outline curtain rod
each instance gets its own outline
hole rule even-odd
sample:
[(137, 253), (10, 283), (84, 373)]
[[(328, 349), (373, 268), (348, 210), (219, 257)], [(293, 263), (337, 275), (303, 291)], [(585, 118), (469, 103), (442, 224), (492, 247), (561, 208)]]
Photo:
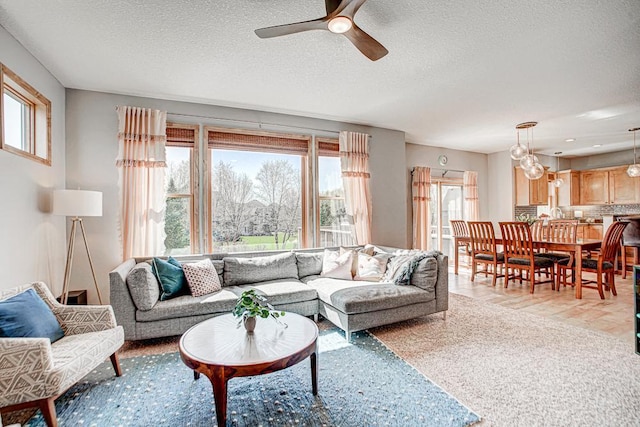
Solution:
[(179, 113), (167, 112), (168, 115), (199, 118), (218, 120), (238, 123), (259, 125), (257, 126), (261, 129), (263, 125), (268, 126), (272, 126), (284, 128), (289, 128), (305, 130), (310, 131), (316, 131), (330, 133), (335, 134), (339, 134), (340, 131), (316, 128), (305, 127), (292, 125), (286, 125), (268, 122), (258, 122), (250, 120), (238, 119), (232, 119), (220, 117), (206, 116), (202, 115)]
[[(430, 170), (434, 170), (443, 171), (444, 173), (453, 172), (458, 172), (462, 173), (466, 172), (465, 170), (461, 170), (446, 168), (430, 168)], [(415, 167), (414, 166), (411, 170), (411, 174), (412, 173), (415, 171)]]

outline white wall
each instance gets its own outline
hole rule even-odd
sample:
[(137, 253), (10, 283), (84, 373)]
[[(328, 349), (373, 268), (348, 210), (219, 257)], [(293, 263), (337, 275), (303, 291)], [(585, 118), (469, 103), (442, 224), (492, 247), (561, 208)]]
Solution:
[[(312, 133), (336, 136), (337, 134), (310, 130), (306, 132), (301, 128), (332, 131), (351, 130), (371, 134), (370, 147), (371, 186), (373, 206), (373, 242), (383, 245), (406, 247), (406, 197), (405, 136), (403, 132), (288, 115), (207, 105), (68, 89), (66, 129), (67, 137), (67, 187), (102, 191), (104, 196), (104, 208), (103, 217), (85, 219), (89, 242), (102, 294), (108, 296), (108, 272), (122, 262), (121, 249), (118, 234), (118, 192), (115, 162), (117, 151), (117, 126), (116, 105), (126, 105), (166, 110), (170, 120), (233, 127), (255, 128), (251, 123), (234, 122), (229, 120), (264, 122), (262, 129), (268, 130)], [(90, 301), (95, 298), (91, 289), (91, 276), (87, 265), (74, 265), (71, 288), (88, 288)], [(280, 126), (270, 126), (266, 123), (276, 123)]]
[(36, 281), (45, 281), (57, 295), (61, 292), (65, 260), (65, 218), (49, 214), (51, 190), (64, 188), (65, 172), (65, 158), (64, 151), (65, 89), (45, 68), (8, 33), (0, 26), (0, 61), (51, 101), (52, 166), (47, 166), (0, 149), (0, 272), (0, 290)]
[[(413, 167), (420, 166), (433, 168), (432, 173), (433, 177), (442, 175), (442, 169), (447, 169), (463, 171), (477, 171), (478, 177), (479, 219), (490, 219), (488, 182), (489, 176), (487, 166), (487, 156), (486, 154), (413, 144), (408, 143), (406, 146), (406, 164), (404, 172), (407, 178), (407, 196), (406, 200), (407, 210), (407, 238), (410, 243), (412, 240), (411, 198), (409, 189), (410, 177), (410, 171)], [(438, 164), (438, 157), (445, 154), (448, 158), (448, 164), (443, 167)], [(462, 173), (447, 173), (446, 177), (462, 177)]]

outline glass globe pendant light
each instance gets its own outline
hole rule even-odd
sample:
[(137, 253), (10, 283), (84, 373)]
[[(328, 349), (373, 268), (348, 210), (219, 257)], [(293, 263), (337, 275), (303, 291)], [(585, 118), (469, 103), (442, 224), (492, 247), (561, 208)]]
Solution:
[(525, 177), (530, 180), (535, 180), (539, 179), (543, 176), (544, 172), (544, 167), (539, 163), (535, 163), (534, 165), (529, 168), (524, 170)]
[(555, 178), (552, 182), (552, 185), (558, 188), (563, 185), (564, 182), (562, 178), (559, 178), (557, 174), (560, 168), (559, 167), (559, 155), (563, 153), (561, 152), (555, 152), (554, 154), (555, 154), (557, 159), (556, 176), (556, 180)]
[(513, 160), (519, 160), (521, 159), (528, 154), (528, 150), (520, 143), (520, 129), (517, 128), (517, 143), (514, 145), (510, 147), (510, 155)]
[(628, 131), (633, 132), (634, 148), (634, 163), (628, 167), (627, 172), (627, 174), (631, 177), (640, 177), (640, 166), (637, 162), (636, 151), (636, 131), (640, 130), (640, 128), (633, 128)]
[(519, 129), (527, 129), (527, 143), (526, 154), (520, 160), (520, 165), (524, 171), (526, 177), (531, 180), (535, 180), (541, 178), (544, 173), (544, 168), (540, 163), (538, 158), (533, 153), (533, 151), (530, 147), (533, 136), (532, 128), (537, 125), (537, 122), (523, 122), (515, 126), (519, 133)]

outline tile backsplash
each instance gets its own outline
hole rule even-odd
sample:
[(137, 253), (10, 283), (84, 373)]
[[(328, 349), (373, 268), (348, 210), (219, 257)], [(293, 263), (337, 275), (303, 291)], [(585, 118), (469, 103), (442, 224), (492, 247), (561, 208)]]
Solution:
[[(562, 207), (561, 209), (565, 218), (574, 218), (574, 211), (582, 211), (582, 218), (589, 218), (602, 219), (603, 216), (608, 215), (623, 215), (640, 214), (640, 204), (634, 204), (632, 205), (590, 205), (580, 206)], [(515, 217), (522, 213), (528, 214), (531, 216), (537, 216), (537, 206), (515, 206)]]

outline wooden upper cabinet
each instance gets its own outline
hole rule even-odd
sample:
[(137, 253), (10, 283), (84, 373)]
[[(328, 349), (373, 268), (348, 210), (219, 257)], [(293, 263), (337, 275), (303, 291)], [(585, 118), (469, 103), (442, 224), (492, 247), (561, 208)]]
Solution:
[(544, 205), (548, 204), (549, 193), (548, 172), (546, 169), (542, 177), (537, 180), (530, 180), (526, 178), (523, 170), (519, 167), (515, 167), (516, 206)]
[(563, 171), (557, 172), (557, 176), (563, 180), (563, 184), (558, 189), (558, 206), (569, 206), (580, 205), (580, 172), (568, 170), (569, 171)]
[(636, 178), (630, 177), (627, 173), (627, 166), (618, 168), (609, 171), (609, 203), (614, 204), (634, 204), (640, 202), (640, 178)]
[(607, 204), (609, 201), (609, 174), (607, 170), (589, 170), (580, 172), (580, 186), (581, 190), (580, 197), (580, 205), (596, 205)]

